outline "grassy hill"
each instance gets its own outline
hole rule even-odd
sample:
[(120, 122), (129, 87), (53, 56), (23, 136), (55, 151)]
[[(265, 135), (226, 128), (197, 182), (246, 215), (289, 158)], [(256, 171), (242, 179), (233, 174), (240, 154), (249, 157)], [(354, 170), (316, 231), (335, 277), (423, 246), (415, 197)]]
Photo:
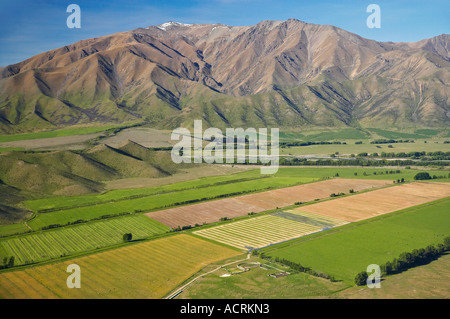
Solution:
[(84, 151), (55, 151), (47, 152), (13, 151), (0, 154), (0, 198), (2, 206), (0, 208), (0, 221), (4, 222), (20, 220), (28, 211), (20, 211), (18, 204), (25, 199), (40, 198), (59, 195), (64, 196), (82, 195), (99, 193), (105, 191), (104, 182), (122, 178), (139, 177), (151, 178), (169, 176), (177, 172), (177, 168), (170, 158), (170, 153), (166, 151), (157, 151), (151, 150), (131, 141), (129, 141), (119, 148), (115, 148), (102, 144), (97, 145)]

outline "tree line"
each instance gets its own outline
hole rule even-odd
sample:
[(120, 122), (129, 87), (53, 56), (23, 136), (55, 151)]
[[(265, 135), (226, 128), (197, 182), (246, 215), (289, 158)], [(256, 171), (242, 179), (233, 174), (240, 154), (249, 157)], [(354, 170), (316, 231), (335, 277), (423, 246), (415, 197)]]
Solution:
[(450, 160), (450, 152), (437, 151), (433, 152), (417, 151), (410, 152), (383, 152), (379, 153), (375, 152), (371, 154), (366, 152), (362, 152), (357, 154), (358, 157), (365, 157), (369, 156), (373, 157), (392, 158), (407, 158), (429, 160)]
[(383, 159), (377, 160), (354, 158), (356, 159), (327, 159), (309, 160), (305, 158), (283, 158), (285, 157), (279, 159), (279, 165), (284, 166), (372, 166), (376, 167), (387, 166), (437, 166), (442, 167), (450, 165), (450, 162), (438, 161), (424, 161), (402, 160), (387, 160)]
[(279, 144), (281, 148), (297, 146), (301, 146), (320, 145), (333, 145), (347, 144), (346, 142), (334, 141), (330, 142), (324, 141), (316, 142), (312, 142), (308, 141), (308, 142), (295, 141), (293, 142), (280, 142)]
[(390, 139), (377, 139), (375, 140), (370, 142), (370, 144), (385, 144), (402, 143), (415, 143), (415, 141), (411, 139), (407, 139), (403, 140), (399, 139), (400, 140)]
[[(424, 248), (415, 249), (410, 252), (405, 252), (400, 254), (399, 257), (380, 265), (381, 275), (387, 275), (396, 274), (404, 271), (410, 268), (426, 264), (436, 259), (450, 250), (450, 236), (444, 238), (443, 242), (436, 245), (430, 245)], [(364, 271), (357, 274), (354, 281), (356, 285), (361, 286), (366, 284), (368, 276), (367, 272)]]
[[(286, 259), (277, 257), (273, 258), (273, 259), (269, 257), (264, 255), (264, 253), (259, 253), (260, 257), (265, 260), (282, 264), (287, 266), (293, 271), (306, 273), (314, 276), (324, 278), (334, 282), (338, 281), (332, 276), (321, 272), (318, 272), (308, 267), (305, 267), (298, 263), (296, 263)], [(258, 251), (256, 250), (252, 250), (252, 255), (258, 255)]]

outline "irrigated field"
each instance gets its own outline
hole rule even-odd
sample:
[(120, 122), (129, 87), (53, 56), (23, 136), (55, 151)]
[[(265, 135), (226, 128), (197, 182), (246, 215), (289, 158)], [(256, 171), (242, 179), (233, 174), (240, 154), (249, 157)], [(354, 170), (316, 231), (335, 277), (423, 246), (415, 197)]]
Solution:
[[(179, 285), (190, 276), (210, 263), (238, 255), (237, 251), (191, 236), (182, 234), (133, 245), (60, 263), (31, 268), (24, 270), (4, 273), (0, 273), (0, 299), (9, 298), (117, 298), (123, 299), (142, 298), (161, 298)], [(65, 283), (69, 274), (66, 270), (69, 264), (76, 264), (80, 266), (81, 276), (81, 289), (69, 289)]]
[(323, 230), (325, 228), (331, 228), (340, 225), (345, 224), (346, 222), (313, 214), (306, 214), (295, 211), (286, 211), (252, 218), (242, 221), (235, 222), (194, 232), (194, 234), (236, 247), (242, 249), (259, 248), (263, 247)]
[(123, 234), (128, 233), (132, 233), (134, 239), (140, 239), (167, 232), (169, 228), (158, 222), (141, 215), (135, 215), (133, 216), (127, 216), (84, 224), (38, 232), (19, 236), (0, 239), (0, 261), (5, 257), (15, 256), (15, 265), (20, 265), (44, 261), (50, 259), (61, 257), (105, 247), (123, 242)]
[(202, 203), (179, 207), (148, 213), (147, 216), (159, 221), (168, 226), (173, 227), (199, 224), (215, 222), (224, 217), (232, 218), (237, 217), (244, 216), (251, 212), (255, 213), (292, 205), (296, 202), (307, 202), (316, 199), (329, 197), (331, 193), (338, 193), (343, 192), (348, 193), (349, 189), (353, 189), (357, 191), (383, 186), (390, 182), (383, 180), (366, 180), (332, 179), (328, 180), (290, 187), (236, 197), (223, 199)]
[(334, 200), (315, 204), (296, 209), (303, 212), (308, 212), (349, 221), (356, 221), (373, 217), (379, 215), (410, 207), (445, 197), (450, 196), (450, 183), (415, 182), (415, 183), (406, 184), (355, 195)]
[(353, 227), (347, 227), (338, 231), (330, 231), (311, 237), (307, 237), (262, 249), (263, 253), (267, 256), (283, 258), (335, 277), (335, 278), (352, 284), (356, 274), (365, 270), (369, 264), (382, 264), (397, 257), (402, 253), (425, 247), (428, 245), (441, 243), (444, 237), (450, 233), (450, 216), (449, 212), (450, 198), (447, 198), (414, 207), (409, 208), (390, 214), (380, 216), (373, 220), (361, 222)]

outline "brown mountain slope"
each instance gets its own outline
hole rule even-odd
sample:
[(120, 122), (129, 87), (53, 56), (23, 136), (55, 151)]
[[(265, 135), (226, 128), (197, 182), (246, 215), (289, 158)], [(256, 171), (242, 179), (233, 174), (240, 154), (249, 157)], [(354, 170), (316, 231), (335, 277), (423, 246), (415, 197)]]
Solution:
[(222, 25), (187, 25), (171, 23), (85, 40), (35, 56), (20, 63), (8, 66), (1, 70), (0, 83), (0, 129), (7, 132), (91, 122), (116, 122), (139, 119), (144, 120), (156, 127), (174, 128), (180, 125), (191, 126), (193, 119), (202, 119), (209, 125), (218, 127), (235, 126), (276, 126), (284, 128), (307, 126), (342, 126), (359, 124), (372, 127), (396, 126), (400, 128), (423, 126), (445, 127), (449, 125), (450, 117), (448, 84), (450, 80), (449, 34), (413, 43), (398, 43), (376, 42), (332, 26), (308, 24), (297, 20), (265, 21), (253, 26), (233, 27)]

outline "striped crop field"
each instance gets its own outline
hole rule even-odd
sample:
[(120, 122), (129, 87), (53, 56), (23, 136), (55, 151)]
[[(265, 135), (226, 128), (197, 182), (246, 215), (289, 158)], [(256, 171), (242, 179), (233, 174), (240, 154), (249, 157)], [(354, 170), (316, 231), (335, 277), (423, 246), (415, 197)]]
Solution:
[(290, 210), (292, 211), (278, 212), (273, 214), (256, 217), (210, 228), (193, 232), (194, 234), (242, 249), (259, 248), (302, 236), (347, 223), (337, 219), (325, 217), (319, 215)]
[(333, 218), (337, 218), (353, 222), (366, 219), (396, 211), (450, 196), (450, 183), (420, 182), (414, 182), (400, 185), (345, 197), (297, 208), (296, 210), (317, 214)]
[(33, 233), (14, 237), (8, 237), (0, 239), (0, 261), (5, 257), (14, 256), (15, 260), (15, 265), (21, 265), (33, 263), (105, 247), (123, 242), (123, 234), (128, 233), (132, 233), (133, 239), (140, 239), (164, 233), (170, 229), (168, 227), (143, 215), (132, 215), (111, 219), (82, 224)]
[[(116, 249), (67, 261), (15, 271), (0, 273), (0, 299), (29, 298), (48, 298), (79, 299), (84, 298), (91, 299), (100, 298), (105, 299), (162, 298), (188, 278), (207, 265), (216, 262), (239, 255), (238, 251), (200, 239), (190, 235), (178, 234)], [(76, 264), (80, 267), (81, 279), (81, 287), (77, 289), (69, 289), (65, 283), (69, 275), (66, 271), (69, 264)]]

